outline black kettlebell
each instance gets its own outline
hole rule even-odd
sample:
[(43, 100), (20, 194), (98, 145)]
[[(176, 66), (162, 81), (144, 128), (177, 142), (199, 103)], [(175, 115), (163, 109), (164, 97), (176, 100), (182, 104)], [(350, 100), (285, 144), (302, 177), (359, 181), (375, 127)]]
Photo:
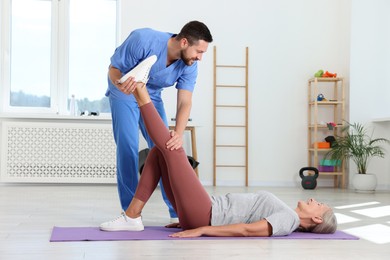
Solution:
[[(317, 183), (316, 179), (318, 178), (319, 174), (318, 169), (314, 167), (304, 167), (300, 169), (299, 174), (301, 178), (302, 179), (301, 184), (304, 189), (315, 189), (317, 185)], [(313, 171), (316, 173), (313, 175), (303, 175), (304, 171)]]

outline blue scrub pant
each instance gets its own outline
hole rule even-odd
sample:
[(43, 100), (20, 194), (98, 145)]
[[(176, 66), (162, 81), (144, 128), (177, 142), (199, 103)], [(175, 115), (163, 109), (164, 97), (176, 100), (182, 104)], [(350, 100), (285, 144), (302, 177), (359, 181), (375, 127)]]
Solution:
[[(113, 133), (116, 144), (116, 150), (117, 184), (121, 206), (123, 210), (127, 209), (135, 193), (138, 183), (139, 132), (139, 128), (148, 144), (151, 149), (154, 145), (145, 128), (138, 105), (133, 97), (129, 100), (124, 100), (116, 99), (109, 97), (112, 116)], [(162, 101), (153, 101), (156, 108), (164, 123), (168, 127), (167, 119), (164, 107)], [(163, 198), (164, 201), (168, 207), (171, 218), (176, 218), (177, 215), (167, 197), (163, 188), (162, 182), (160, 179), (160, 185)]]

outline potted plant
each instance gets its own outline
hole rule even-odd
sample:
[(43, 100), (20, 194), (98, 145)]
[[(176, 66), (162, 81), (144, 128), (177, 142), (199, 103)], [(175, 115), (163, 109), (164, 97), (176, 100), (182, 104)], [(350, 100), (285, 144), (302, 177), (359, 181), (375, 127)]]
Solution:
[(383, 158), (385, 154), (385, 151), (383, 147), (378, 144), (383, 143), (390, 143), (389, 139), (381, 138), (372, 138), (372, 136), (367, 134), (367, 130), (365, 126), (359, 123), (352, 123), (347, 122), (347, 125), (340, 131), (344, 134), (335, 137), (335, 141), (331, 144), (331, 150), (324, 157), (329, 157), (334, 160), (344, 160), (351, 159), (356, 164), (357, 168), (358, 174), (355, 174), (352, 180), (352, 184), (357, 191), (364, 192), (372, 192), (375, 190), (377, 182), (376, 175), (367, 173), (367, 169), (370, 159), (374, 157), (378, 157)]

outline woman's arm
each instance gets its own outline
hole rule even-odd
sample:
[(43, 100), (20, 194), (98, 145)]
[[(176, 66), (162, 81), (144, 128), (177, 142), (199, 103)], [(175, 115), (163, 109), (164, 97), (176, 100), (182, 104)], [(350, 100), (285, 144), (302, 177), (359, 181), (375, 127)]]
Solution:
[(241, 223), (239, 224), (235, 224), (220, 226), (206, 226), (198, 228), (175, 233), (169, 236), (174, 237), (198, 237), (203, 235), (205, 236), (228, 237), (266, 237), (272, 235), (272, 226), (264, 219), (257, 222), (246, 224)]

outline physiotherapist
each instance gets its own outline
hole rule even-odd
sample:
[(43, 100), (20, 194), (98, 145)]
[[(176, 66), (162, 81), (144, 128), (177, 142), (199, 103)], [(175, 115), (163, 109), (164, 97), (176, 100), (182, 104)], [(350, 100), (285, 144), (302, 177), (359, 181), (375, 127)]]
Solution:
[[(112, 116), (113, 133), (116, 146), (117, 185), (120, 202), (123, 212), (127, 209), (135, 193), (138, 183), (139, 129), (151, 149), (154, 145), (148, 135), (141, 117), (138, 105), (132, 93), (135, 89), (134, 78), (131, 77), (121, 84), (120, 78), (144, 60), (153, 55), (157, 55), (157, 60), (151, 68), (146, 86), (153, 103), (166, 126), (168, 127), (168, 122), (160, 92), (165, 88), (175, 86), (177, 90), (177, 100), (176, 123), (175, 128), (171, 132), (171, 138), (166, 145), (169, 150), (179, 149), (183, 143), (183, 134), (189, 118), (192, 105), (192, 93), (195, 86), (198, 73), (197, 61), (201, 60), (203, 55), (207, 50), (208, 44), (212, 42), (212, 36), (208, 28), (204, 23), (196, 21), (186, 23), (178, 34), (163, 32), (148, 28), (137, 29), (130, 33), (128, 37), (115, 51), (111, 59), (108, 75), (108, 87), (106, 95), (109, 99)], [(168, 207), (172, 223), (178, 222), (177, 215), (166, 196), (160, 179), (160, 185), (163, 198)]]

